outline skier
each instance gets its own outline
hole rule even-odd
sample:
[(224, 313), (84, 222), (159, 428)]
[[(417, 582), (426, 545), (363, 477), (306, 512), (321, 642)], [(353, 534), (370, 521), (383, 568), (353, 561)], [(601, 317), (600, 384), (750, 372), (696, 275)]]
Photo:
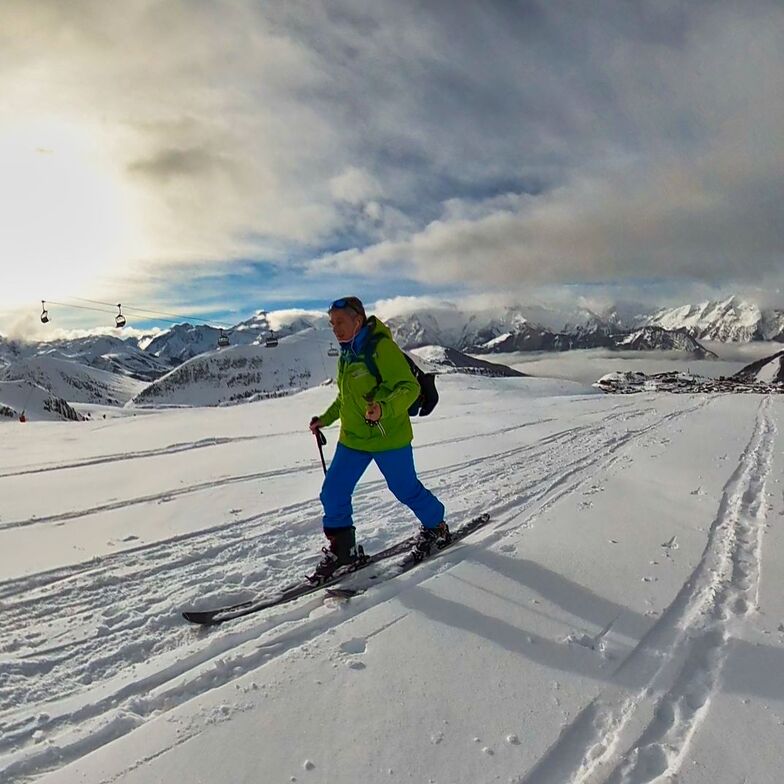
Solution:
[(324, 511), (323, 529), (329, 543), (312, 579), (317, 580), (327, 579), (338, 567), (354, 562), (357, 558), (355, 531), (352, 518), (352, 495), (357, 483), (371, 461), (376, 463), (393, 494), (413, 511), (421, 523), (410, 555), (417, 561), (429, 555), (434, 545), (441, 546), (450, 540), (449, 528), (444, 521), (444, 506), (420, 481), (416, 475), (411, 444), (413, 433), (408, 411), (421, 391), (403, 353), (394, 341), (388, 328), (376, 316), (367, 317), (362, 302), (356, 297), (345, 297), (334, 301), (328, 311), (332, 328), (341, 348), (338, 364), (338, 396), (324, 413), (311, 419), (310, 430), (314, 433), (340, 419), (341, 426), (338, 445), (324, 480), (320, 496)]

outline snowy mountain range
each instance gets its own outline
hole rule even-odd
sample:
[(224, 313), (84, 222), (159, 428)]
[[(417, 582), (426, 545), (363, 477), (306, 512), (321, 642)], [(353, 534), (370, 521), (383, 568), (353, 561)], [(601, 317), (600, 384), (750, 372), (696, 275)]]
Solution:
[(76, 363), (80, 365), (146, 382), (152, 381), (171, 369), (173, 364), (140, 347), (134, 338), (123, 339), (106, 335), (96, 335), (82, 338), (47, 342), (27, 343), (9, 340), (0, 336), (0, 367), (7, 367), (34, 357), (44, 357)]
[[(317, 384), (334, 374), (334, 363), (326, 354), (334, 339), (322, 314), (299, 313), (283, 319), (276, 313), (274, 334), (269, 314), (261, 312), (225, 331), (207, 325), (179, 324), (160, 334), (139, 339), (102, 336), (25, 344), (0, 337), (0, 378), (23, 379), (42, 386), (51, 393), (76, 402), (122, 404), (132, 398), (139, 403), (188, 404), (189, 396), (212, 405), (260, 395), (266, 396)], [(784, 310), (768, 309), (735, 298), (648, 312), (640, 305), (620, 304), (596, 313), (588, 308), (557, 309), (540, 306), (519, 306), (470, 311), (444, 305), (385, 319), (400, 345), (408, 350), (429, 346), (442, 347), (444, 371), (454, 359), (446, 350), (475, 354), (498, 354), (506, 352), (555, 351), (600, 347), (629, 351), (679, 351), (698, 358), (715, 357), (699, 340), (742, 342), (766, 340), (784, 342)], [(262, 372), (260, 362), (275, 356), (267, 352), (271, 337), (289, 341), (296, 336), (284, 364), (268, 363)], [(460, 368), (467, 370), (466, 359), (460, 359)], [(139, 385), (153, 383), (147, 391)], [(230, 344), (218, 352), (218, 344)]]
[[(507, 308), (501, 317), (493, 316), (483, 318), (474, 314), (462, 319), (457, 330), (452, 323), (444, 327), (435, 313), (418, 314), (390, 319), (388, 323), (400, 345), (407, 349), (425, 345), (438, 345), (449, 346), (472, 354), (538, 351), (561, 351), (599, 347), (623, 350), (676, 350), (688, 353), (700, 358), (716, 357), (682, 327), (665, 328), (659, 325), (642, 323), (647, 317), (636, 317), (637, 326), (627, 326), (614, 309), (603, 317), (586, 310), (581, 316), (557, 329), (529, 319), (521, 308)], [(450, 322), (456, 317), (453, 312), (450, 316)]]
[(735, 296), (722, 301), (711, 301), (695, 305), (687, 305), (677, 308), (660, 310), (651, 316), (647, 323), (670, 330), (683, 329), (698, 340), (707, 340), (736, 343), (745, 343), (753, 341), (771, 341), (784, 342), (784, 310), (774, 309), (764, 310), (754, 303), (744, 302)]

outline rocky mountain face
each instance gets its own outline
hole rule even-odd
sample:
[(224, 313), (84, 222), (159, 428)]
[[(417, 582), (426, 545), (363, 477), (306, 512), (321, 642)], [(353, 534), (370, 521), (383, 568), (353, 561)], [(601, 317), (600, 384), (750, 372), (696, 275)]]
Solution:
[(690, 354), (698, 358), (717, 358), (716, 354), (705, 348), (684, 329), (669, 330), (656, 326), (646, 326), (633, 331), (612, 336), (614, 340), (612, 347), (621, 350), (634, 350), (641, 351), (662, 350), (679, 351)]

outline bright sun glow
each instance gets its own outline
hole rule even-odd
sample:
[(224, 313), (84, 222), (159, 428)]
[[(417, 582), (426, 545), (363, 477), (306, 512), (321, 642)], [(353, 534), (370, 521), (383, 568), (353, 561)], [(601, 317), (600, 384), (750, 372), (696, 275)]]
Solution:
[(128, 233), (119, 183), (102, 163), (94, 142), (87, 133), (60, 121), (41, 121), (0, 130), (0, 255), (4, 284), (0, 289), (0, 306), (17, 306), (45, 298), (54, 300), (70, 296), (86, 296), (91, 282), (114, 271), (127, 247)]

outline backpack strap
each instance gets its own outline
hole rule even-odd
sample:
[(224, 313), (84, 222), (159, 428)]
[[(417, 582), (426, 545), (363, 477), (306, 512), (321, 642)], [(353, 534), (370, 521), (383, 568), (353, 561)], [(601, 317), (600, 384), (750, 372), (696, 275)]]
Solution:
[(375, 378), (377, 385), (381, 385), (382, 379), (373, 355), (375, 351), (379, 341), (385, 337), (383, 334), (370, 335), (366, 342), (361, 354), (362, 359), (371, 374)]

